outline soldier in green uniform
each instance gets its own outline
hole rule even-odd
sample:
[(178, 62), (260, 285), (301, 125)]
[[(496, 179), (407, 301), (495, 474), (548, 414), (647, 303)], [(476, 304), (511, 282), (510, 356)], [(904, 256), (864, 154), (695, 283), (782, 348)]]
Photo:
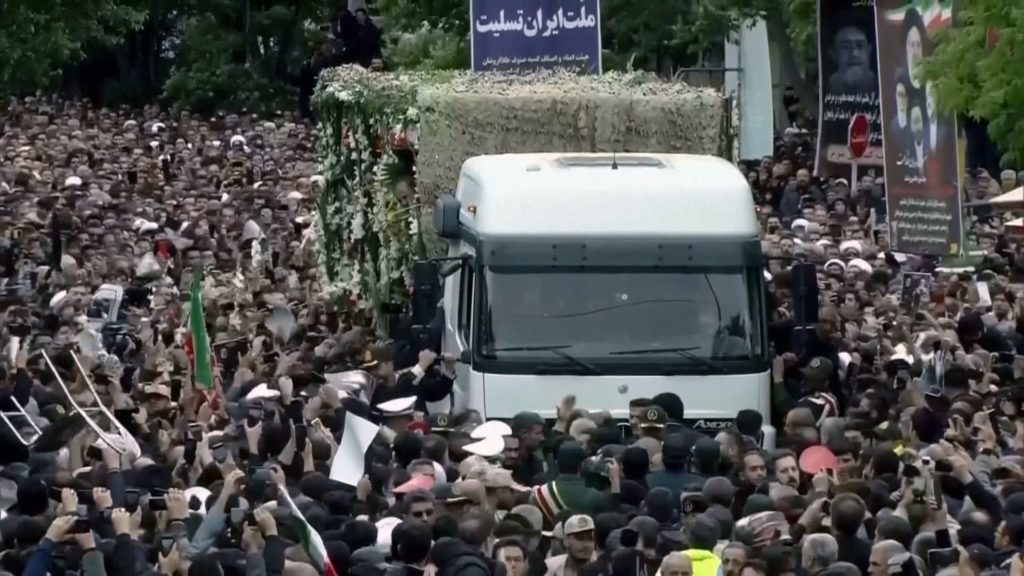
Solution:
[(602, 512), (616, 510), (619, 504), (620, 482), (620, 470), (618, 464), (611, 458), (607, 462), (610, 487), (607, 492), (588, 487), (580, 473), (582, 464), (586, 457), (586, 453), (582, 445), (575, 441), (565, 441), (560, 445), (556, 458), (557, 475), (554, 480), (533, 489), (531, 498), (544, 514), (548, 523), (553, 524), (556, 517), (566, 509), (575, 514), (585, 514), (593, 517)]

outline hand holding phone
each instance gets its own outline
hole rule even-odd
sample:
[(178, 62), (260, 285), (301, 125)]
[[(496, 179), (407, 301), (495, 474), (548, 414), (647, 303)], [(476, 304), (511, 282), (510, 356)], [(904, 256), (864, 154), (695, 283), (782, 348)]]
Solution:
[(131, 514), (133, 514), (137, 511), (140, 504), (140, 499), (141, 499), (139, 490), (135, 489), (125, 489), (125, 510)]
[(229, 456), (227, 448), (222, 441), (218, 440), (217, 442), (211, 444), (210, 447), (213, 458), (217, 464), (224, 464), (227, 460)]
[(840, 483), (839, 480), (838, 473), (837, 469), (833, 467), (828, 467), (830, 468), (825, 468), (825, 472), (828, 477), (830, 481), (832, 486), (834, 486)]
[(959, 550), (956, 548), (936, 548), (928, 551), (927, 560), (929, 567), (936, 571), (951, 566), (956, 566), (959, 562)]
[(189, 439), (193, 441), (198, 442), (202, 440), (203, 436), (203, 430), (201, 424), (193, 421), (188, 423), (187, 428), (187, 434)]
[(249, 405), (246, 419), (246, 423), (249, 428), (254, 428), (262, 422), (264, 418), (264, 407), (261, 402), (256, 402)]
[(304, 413), (305, 403), (302, 398), (294, 398), (289, 404), (287, 408), (287, 413), (290, 419), (297, 425), (304, 422)]
[(166, 557), (170, 555), (176, 543), (175, 537), (171, 535), (162, 535), (159, 540), (160, 552), (161, 556)]
[(942, 510), (945, 506), (944, 497), (940, 477), (932, 477), (929, 488), (929, 497), (931, 498), (932, 508), (937, 511)]
[(784, 381), (785, 365), (784, 360), (782, 356), (776, 356), (773, 361), (772, 373), (773, 381), (776, 383), (780, 383)]
[(308, 431), (305, 423), (299, 423), (294, 425), (295, 442), (296, 450), (301, 453), (301, 452), (305, 451), (308, 437)]
[(233, 526), (253, 525), (257, 525), (255, 518), (253, 508), (244, 508), (236, 507), (231, 510), (230, 515), (231, 522)]
[(916, 502), (923, 502), (926, 500), (927, 492), (930, 487), (924, 476), (919, 474), (919, 475), (913, 478), (911, 489), (913, 494), (913, 500)]

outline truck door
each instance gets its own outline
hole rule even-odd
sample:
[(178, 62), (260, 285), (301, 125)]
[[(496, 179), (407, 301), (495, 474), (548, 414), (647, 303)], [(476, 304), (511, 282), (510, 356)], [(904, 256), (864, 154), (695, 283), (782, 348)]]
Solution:
[[(466, 359), (471, 348), (473, 323), (473, 302), (475, 286), (475, 263), (471, 256), (463, 262), (459, 270), (446, 279), (445, 296), (445, 335), (442, 348), (445, 354), (449, 354), (461, 359)], [(466, 407), (472, 381), (470, 363), (459, 360), (456, 366), (456, 375), (455, 408), (460, 411)]]

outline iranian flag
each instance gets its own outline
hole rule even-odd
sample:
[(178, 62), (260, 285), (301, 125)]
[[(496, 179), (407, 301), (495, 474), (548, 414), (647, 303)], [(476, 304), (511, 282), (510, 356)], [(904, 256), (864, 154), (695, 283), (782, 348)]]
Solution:
[(191, 288), (189, 320), (189, 334), (186, 343), (186, 348), (192, 364), (193, 381), (199, 388), (210, 390), (214, 389), (214, 377), (209, 338), (208, 338), (204, 316), (201, 293), (202, 287), (202, 267), (197, 267), (193, 276)]
[(951, 27), (953, 23), (953, 0), (909, 0), (902, 3), (899, 7), (885, 12), (885, 19), (890, 22), (903, 22), (907, 10), (916, 9), (922, 16), (926, 29), (930, 33), (940, 29)]
[(325, 576), (339, 576), (337, 572), (331, 563), (325, 546), (319, 533), (310, 526), (290, 497), (284, 486), (279, 486), (279, 496), (287, 505), (291, 513), (292, 521), (300, 539), (300, 544), (316, 568)]

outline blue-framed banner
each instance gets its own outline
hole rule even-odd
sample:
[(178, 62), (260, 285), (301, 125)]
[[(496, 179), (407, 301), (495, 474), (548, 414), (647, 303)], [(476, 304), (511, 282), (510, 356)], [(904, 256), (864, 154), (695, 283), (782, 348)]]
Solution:
[(470, 0), (470, 11), (472, 70), (478, 72), (488, 71), (525, 72), (547, 69), (564, 69), (593, 74), (601, 74), (600, 0)]

